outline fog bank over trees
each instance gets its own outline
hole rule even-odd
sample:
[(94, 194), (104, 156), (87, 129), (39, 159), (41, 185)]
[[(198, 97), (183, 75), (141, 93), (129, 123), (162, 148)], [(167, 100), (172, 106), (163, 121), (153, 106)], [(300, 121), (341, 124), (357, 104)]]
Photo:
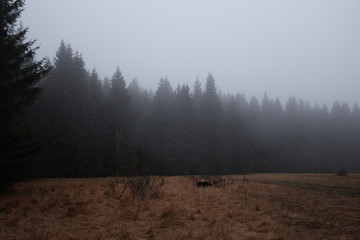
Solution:
[(167, 77), (160, 78), (157, 87), (154, 91), (141, 87), (141, 79), (124, 79), (120, 68), (115, 69), (111, 78), (100, 79), (96, 69), (86, 70), (83, 57), (63, 41), (57, 51), (52, 73), (39, 84), (44, 89), (43, 96), (26, 112), (26, 118), (31, 118), (29, 122), (41, 135), (49, 140), (38, 159), (38, 166), (35, 170), (39, 176), (60, 177), (78, 177), (101, 176), (129, 174), (146, 169), (153, 174), (175, 175), (180, 174), (229, 174), (259, 172), (334, 172), (342, 169), (352, 172), (360, 172), (360, 110), (357, 104), (351, 106), (344, 102), (335, 102), (331, 106), (311, 104), (291, 96), (284, 106), (278, 98), (266, 94), (260, 99), (255, 97), (247, 98), (242, 94), (221, 94), (213, 75), (209, 72), (206, 79), (197, 79), (193, 82), (183, 83), (173, 86)]
[(360, 70), (360, 47), (360, 0), (306, 0), (298, 1), (278, 0), (274, 1), (254, 0), (195, 0), (168, 1), (158, 0), (123, 0), (119, 1), (69, 0), (56, 1), (40, 0), (27, 0), (22, 19), (25, 26), (30, 26), (29, 39), (37, 39), (41, 47), (38, 52), (39, 57), (49, 56), (52, 60), (61, 38), (71, 43), (73, 47), (83, 53), (89, 70), (95, 66), (101, 78), (110, 75), (119, 64), (123, 75), (128, 81), (135, 77), (139, 78), (142, 87), (156, 89), (160, 76), (167, 76), (173, 87), (176, 88), (177, 83), (192, 82), (197, 75), (204, 82), (208, 72), (212, 72), (219, 88), (224, 93), (245, 93), (248, 99), (255, 95), (260, 100), (264, 93), (278, 97), (284, 106), (291, 95), (313, 103), (332, 105), (334, 101), (347, 101), (352, 107), (355, 102), (360, 102)]

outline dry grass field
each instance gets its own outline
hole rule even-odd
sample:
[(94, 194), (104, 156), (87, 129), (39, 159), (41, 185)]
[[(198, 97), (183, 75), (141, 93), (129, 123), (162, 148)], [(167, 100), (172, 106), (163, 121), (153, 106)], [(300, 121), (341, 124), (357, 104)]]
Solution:
[(15, 184), (10, 192), (0, 197), (0, 240), (61, 240), (70, 239), (74, 240), (129, 239), (210, 239), (279, 240), (332, 239), (337, 240), (360, 239), (360, 175), (351, 175), (345, 177), (327, 174), (256, 174), (243, 176), (223, 176), (225, 184), (204, 188), (196, 188), (192, 177), (164, 177), (164, 185), (159, 189), (154, 189), (148, 192), (142, 197), (134, 197), (129, 188), (124, 187), (125, 180), (120, 178), (82, 179), (45, 179)]

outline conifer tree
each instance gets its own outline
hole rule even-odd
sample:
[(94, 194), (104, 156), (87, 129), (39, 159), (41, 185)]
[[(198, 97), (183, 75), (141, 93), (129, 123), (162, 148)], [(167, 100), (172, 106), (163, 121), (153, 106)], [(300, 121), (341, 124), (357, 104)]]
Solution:
[(193, 89), (193, 100), (195, 108), (199, 110), (200, 107), (202, 103), (203, 91), (202, 93), (201, 81), (200, 83), (198, 76), (194, 84)]
[(56, 54), (54, 61), (54, 68), (52, 74), (47, 77), (42, 83), (44, 90), (39, 106), (43, 121), (48, 123), (39, 127), (45, 131), (46, 136), (51, 142), (44, 152), (44, 161), (43, 165), (47, 165), (47, 172), (56, 176), (87, 176), (90, 167), (89, 163), (91, 153), (95, 149), (90, 145), (91, 140), (97, 120), (93, 102), (91, 98), (90, 90), (89, 75), (85, 68), (85, 64), (82, 57), (78, 52), (74, 54), (71, 46), (62, 41)]
[(174, 112), (174, 93), (171, 86), (170, 81), (166, 78), (161, 78), (153, 99), (152, 109), (150, 117), (153, 127), (158, 128), (159, 132), (158, 133), (158, 139), (164, 140), (171, 135), (170, 127), (173, 122)]
[(102, 92), (105, 100), (107, 98), (109, 91), (109, 90), (111, 86), (110, 79), (109, 77), (105, 77), (103, 80), (102, 87)]
[(213, 75), (209, 72), (207, 79), (204, 92), (201, 113), (202, 135), (202, 143), (204, 150), (207, 154), (203, 157), (208, 161), (207, 165), (214, 169), (220, 167), (220, 147), (222, 140), (221, 129), (222, 111), (222, 107), (220, 98), (218, 94), (217, 89)]
[(220, 98), (218, 94), (217, 89), (213, 75), (209, 72), (207, 79), (203, 96), (203, 101), (202, 105), (204, 117), (208, 119), (210, 121), (214, 121), (214, 123), (220, 119), (221, 117), (221, 103)]
[(136, 116), (137, 119), (143, 117), (144, 113), (144, 109), (142, 98), (142, 90), (140, 87), (136, 78), (134, 78), (129, 84), (127, 88), (127, 91), (131, 99), (130, 102), (131, 108), (134, 112)]
[(37, 47), (33, 47), (35, 41), (24, 41), (28, 29), (21, 28), (17, 32), (15, 27), (23, 9), (24, 4), (24, 0), (1, 0), (0, 3), (0, 98), (0, 190), (4, 189), (13, 181), (19, 178), (18, 173), (23, 162), (33, 153), (34, 147), (29, 139), (25, 139), (25, 133), (15, 126), (17, 121), (16, 118), (21, 110), (33, 102), (39, 95), (41, 90), (37, 85), (40, 80), (48, 73), (50, 69), (46, 64), (46, 60), (36, 61), (34, 60)]
[(189, 122), (193, 116), (192, 117), (193, 111), (193, 99), (191, 95), (189, 86), (187, 84), (183, 84), (182, 86), (179, 85), (177, 89), (175, 98), (176, 102), (176, 107), (178, 112), (177, 114), (177, 118), (181, 118), (185, 122), (183, 123), (189, 124)]
[(90, 95), (91, 101), (97, 104), (101, 103), (103, 97), (102, 95), (101, 82), (98, 74), (95, 68), (91, 72), (89, 80), (89, 85)]
[(194, 133), (194, 106), (192, 97), (189, 86), (186, 83), (181, 86), (179, 85), (176, 91), (175, 100), (175, 106), (176, 110), (175, 117), (175, 122), (176, 126), (175, 127), (179, 140), (184, 142), (178, 147), (182, 147), (185, 144), (190, 144), (191, 137)]
[(130, 98), (126, 88), (126, 83), (122, 74), (118, 66), (111, 80), (111, 87), (110, 87), (107, 101), (108, 113), (108, 118), (109, 124), (111, 135), (114, 140), (112, 145), (115, 147), (115, 171), (116, 175), (120, 174), (120, 167), (122, 157), (125, 154), (123, 146), (127, 143), (127, 137), (129, 126)]
[(126, 117), (129, 112), (129, 107), (130, 97), (127, 91), (126, 87), (126, 83), (122, 74), (118, 66), (117, 68), (111, 79), (111, 86), (109, 90), (109, 93), (107, 101), (109, 109), (110, 114), (112, 115), (112, 119), (109, 120), (113, 122), (113, 124), (119, 126), (117, 127), (123, 126), (126, 122)]

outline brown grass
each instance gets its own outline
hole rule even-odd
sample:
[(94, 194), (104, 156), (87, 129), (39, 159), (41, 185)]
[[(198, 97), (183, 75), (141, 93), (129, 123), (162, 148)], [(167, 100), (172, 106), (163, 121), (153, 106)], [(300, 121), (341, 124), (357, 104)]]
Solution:
[(61, 240), (69, 239), (76, 240), (85, 239), (89, 240), (116, 239), (210, 239), (280, 240), (327, 239), (341, 240), (360, 239), (360, 175), (352, 175), (344, 177), (334, 175), (296, 174), (258, 174), (243, 176), (226, 176), (219, 187), (195, 188), (192, 177), (166, 177), (164, 186), (154, 194), (148, 194), (144, 200), (133, 198), (130, 190), (124, 187), (125, 180), (120, 178), (84, 179), (65, 179), (37, 180), (16, 184), (10, 193), (0, 196), (0, 239), (9, 240)]

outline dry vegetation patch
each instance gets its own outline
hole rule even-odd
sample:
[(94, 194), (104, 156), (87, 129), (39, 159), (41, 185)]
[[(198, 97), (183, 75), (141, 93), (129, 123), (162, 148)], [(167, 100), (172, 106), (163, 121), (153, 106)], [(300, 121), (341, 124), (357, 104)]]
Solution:
[[(14, 185), (13, 190), (5, 195), (0, 196), (0, 239), (32, 240), (79, 239), (99, 240), (104, 239), (260, 239), (284, 240), (289, 239), (360, 239), (360, 175), (350, 175), (345, 177), (332, 175), (286, 174), (258, 174), (254, 175), (240, 176), (156, 177), (148, 179), (105, 178), (99, 179), (57, 179), (35, 180)], [(194, 184), (195, 178), (201, 178), (214, 183), (214, 187), (198, 188)], [(136, 183), (148, 183), (148, 186), (137, 186)]]

